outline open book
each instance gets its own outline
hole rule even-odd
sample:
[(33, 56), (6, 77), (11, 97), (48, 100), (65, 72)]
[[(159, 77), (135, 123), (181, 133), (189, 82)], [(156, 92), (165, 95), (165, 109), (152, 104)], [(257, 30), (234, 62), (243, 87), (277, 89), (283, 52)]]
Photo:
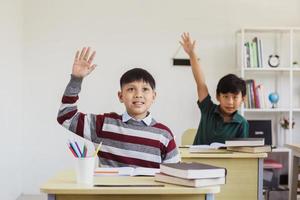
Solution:
[(155, 174), (160, 172), (160, 169), (156, 168), (152, 168), (136, 167), (138, 168), (130, 167), (105, 167), (101, 168), (96, 168), (94, 171), (94, 175), (97, 176), (154, 176)]
[(214, 142), (214, 143), (209, 144), (211, 145), (191, 145), (189, 148), (189, 152), (194, 153), (199, 152), (203, 152), (211, 150), (214, 150), (227, 147), (224, 145), (226, 144), (221, 143)]

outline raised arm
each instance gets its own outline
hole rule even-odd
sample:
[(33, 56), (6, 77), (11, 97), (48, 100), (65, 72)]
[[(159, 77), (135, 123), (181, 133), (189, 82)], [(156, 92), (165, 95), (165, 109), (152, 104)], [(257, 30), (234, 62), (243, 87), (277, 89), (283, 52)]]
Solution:
[(200, 103), (208, 94), (208, 90), (207, 86), (205, 82), (204, 74), (203, 72), (197, 56), (195, 52), (195, 47), (196, 41), (192, 41), (191, 37), (190, 37), (189, 33), (183, 33), (181, 36), (182, 41), (180, 41), (180, 43), (182, 46), (184, 50), (188, 55), (190, 59), (190, 61), (192, 68), (193, 75), (196, 82), (197, 88), (198, 98)]
[(79, 94), (81, 90), (81, 86), (83, 78), (93, 71), (95, 69), (96, 65), (92, 63), (95, 56), (95, 50), (90, 56), (90, 48), (84, 47), (81, 52), (77, 51), (76, 54), (73, 65), (71, 78), (66, 88), (62, 99), (62, 103), (60, 108), (58, 112), (57, 121), (64, 127), (80, 136), (84, 137), (91, 140), (91, 133), (95, 132), (95, 128), (96, 120), (97, 116), (93, 114), (86, 114), (78, 111), (77, 102), (79, 98)]

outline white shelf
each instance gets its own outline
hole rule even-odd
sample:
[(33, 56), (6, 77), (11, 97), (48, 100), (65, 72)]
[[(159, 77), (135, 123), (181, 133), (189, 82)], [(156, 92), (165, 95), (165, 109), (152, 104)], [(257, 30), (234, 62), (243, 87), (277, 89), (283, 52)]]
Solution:
[(244, 71), (288, 71), (286, 72), (290, 71), (291, 68), (283, 67), (274, 68), (268, 67), (264, 67), (260, 68), (244, 68)]
[(242, 29), (245, 33), (253, 33), (270, 32), (274, 33), (277, 32), (289, 32), (291, 30), (299, 30), (299, 28), (297, 27), (248, 27), (247, 28), (243, 28), (237, 32), (240, 33), (241, 33)]
[(272, 71), (270, 72), (275, 71), (287, 71), (285, 72), (294, 71), (300, 71), (300, 68), (296, 68), (282, 67), (274, 68), (268, 67), (256, 68), (252, 67), (254, 68), (245, 68), (242, 70), (247, 71)]
[(254, 109), (256, 108), (251, 109), (247, 108), (244, 108), (244, 112), (253, 112), (260, 113), (264, 112), (262, 113), (275, 112), (289, 112), (289, 109), (285, 108), (274, 108), (258, 109)]
[(272, 152), (290, 152), (292, 151), (288, 148), (286, 147), (277, 147), (273, 149), (272, 148)]
[[(299, 82), (298, 77), (299, 77), (300, 67), (293, 67), (291, 63), (299, 57), (293, 57), (299, 53), (299, 46), (298, 37), (294, 37), (300, 33), (300, 27), (244, 27), (237, 32), (237, 46), (238, 44), (237, 58), (238, 70), (242, 78), (256, 80), (259, 84), (261, 81), (265, 92), (272, 88), (276, 90), (280, 94), (285, 95), (281, 104), (282, 108), (261, 108), (263, 109), (247, 108), (243, 107), (241, 110), (241, 115), (247, 115), (252, 118), (271, 118), (277, 122), (274, 130), (277, 134), (277, 139), (281, 138), (278, 133), (280, 129), (279, 120), (284, 116), (290, 119), (292, 119), (300, 113), (300, 109), (297, 104), (299, 98), (295, 98), (298, 93), (294, 84)], [(281, 66), (273, 68), (266, 64), (267, 55), (269, 55), (271, 51), (277, 53), (284, 61)], [(258, 64), (265, 66), (262, 67), (246, 67), (245, 64), (253, 66), (253, 61), (250, 65), (249, 58), (253, 59), (252, 55), (256, 55), (256, 60), (263, 58), (263, 62), (254, 61)], [(253, 49), (249, 51), (249, 42), (252, 46), (255, 42), (254, 48), (257, 48), (255, 51)], [(293, 134), (289, 134), (286, 142), (290, 142), (292, 138)], [(261, 44), (261, 48), (258, 50), (257, 44)], [(293, 133), (293, 129), (291, 129), (289, 133)], [(283, 83), (286, 87), (281, 87)], [(253, 96), (253, 91), (249, 93)], [(251, 38), (255, 38), (255, 40), (251, 40)], [(245, 47), (246, 42), (247, 43), (246, 50)], [(266, 98), (266, 94), (262, 95)]]

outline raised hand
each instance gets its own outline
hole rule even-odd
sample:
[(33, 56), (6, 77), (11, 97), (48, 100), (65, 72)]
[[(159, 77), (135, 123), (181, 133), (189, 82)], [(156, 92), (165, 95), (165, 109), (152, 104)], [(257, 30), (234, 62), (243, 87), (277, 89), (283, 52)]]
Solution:
[(196, 42), (195, 40), (192, 42), (191, 38), (189, 34), (190, 33), (183, 33), (181, 36), (182, 41), (180, 41), (180, 43), (182, 46), (185, 52), (190, 56), (194, 53), (195, 44)]
[(94, 50), (90, 56), (90, 47), (85, 47), (80, 51), (82, 52), (77, 51), (76, 54), (72, 70), (72, 75), (76, 77), (83, 78), (89, 74), (95, 69), (96, 66), (97, 65), (92, 63), (96, 53)]

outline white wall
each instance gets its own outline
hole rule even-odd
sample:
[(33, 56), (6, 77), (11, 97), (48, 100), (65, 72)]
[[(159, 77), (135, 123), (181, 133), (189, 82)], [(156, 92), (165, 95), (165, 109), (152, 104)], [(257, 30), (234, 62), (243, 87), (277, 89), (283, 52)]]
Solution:
[(80, 104), (80, 109), (85, 112), (101, 113), (110, 111), (123, 112), (123, 106), (118, 102), (116, 94), (119, 88), (119, 78), (123, 72), (132, 67), (144, 67), (156, 77), (158, 97), (152, 111), (156, 119), (167, 124), (173, 130), (179, 144), (181, 133), (189, 127), (197, 127), (200, 115), (196, 105), (196, 91), (190, 68), (178, 67), (172, 67), (170, 61), (179, 44), (180, 34), (184, 31), (189, 31), (198, 42), (199, 52), (209, 88), (213, 97), (218, 79), (229, 72), (235, 72), (235, 31), (241, 27), (248, 26), (300, 26), (300, 0), (244, 0), (240, 1), (232, 0), (223, 1), (215, 0), (183, 0), (179, 1), (169, 0), (161, 1), (131, 0), (123, 1), (111, 0), (107, 1), (101, 0), (26, 0), (24, 7), (24, 39), (23, 98), (23, 158), (21, 162), (23, 171), (23, 193), (38, 193), (40, 184), (53, 175), (57, 170), (72, 167), (72, 158), (67, 149), (66, 144), (67, 138), (75, 137), (56, 123), (56, 115), (64, 89), (68, 81), (75, 50), (87, 44), (97, 50), (96, 62), (99, 67), (84, 81)]
[(0, 51), (0, 92), (0, 121), (1, 131), (0, 150), (1, 154), (0, 169), (0, 199), (13, 200), (21, 193), (22, 178), (20, 168), (21, 161), (24, 154), (21, 147), (22, 115), (22, 109), (21, 105), (22, 101), (21, 87), (22, 59), (21, 53), (22, 49), (22, 24), (21, 1), (17, 0), (2, 0), (0, 3), (0, 42), (1, 46)]

